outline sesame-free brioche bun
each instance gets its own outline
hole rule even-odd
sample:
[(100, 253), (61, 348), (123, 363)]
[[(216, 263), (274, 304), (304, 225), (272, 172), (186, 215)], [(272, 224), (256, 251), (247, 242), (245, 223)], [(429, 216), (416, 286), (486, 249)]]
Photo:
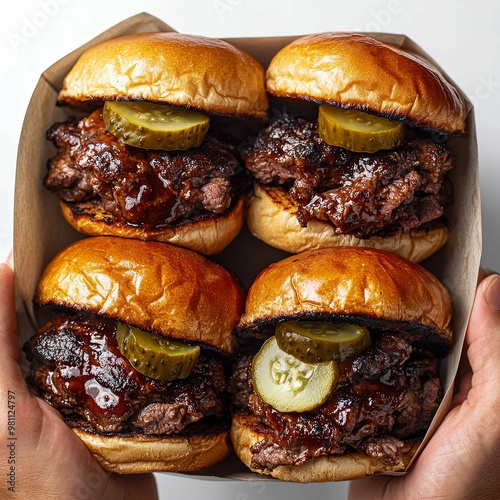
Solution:
[(259, 274), (248, 291), (244, 313), (236, 329), (240, 335), (247, 337), (275, 326), (279, 320), (309, 320), (320, 319), (324, 321), (349, 322), (400, 332), (416, 344), (431, 345), (437, 353), (445, 354), (451, 346), (451, 301), (447, 291), (437, 278), (424, 268), (392, 253), (380, 250), (354, 247), (339, 247), (303, 252), (270, 265)]
[[(447, 171), (452, 163), (451, 157), (436, 163), (433, 175), (427, 178), (423, 168), (425, 156), (412, 141), (412, 134), (433, 144), (447, 134), (464, 135), (468, 108), (465, 98), (434, 64), (411, 52), (360, 33), (329, 32), (300, 37), (278, 51), (269, 64), (266, 74), (266, 90), (277, 101), (272, 105), (282, 108), (292, 121), (299, 118), (318, 123), (318, 132), (288, 132), (288, 124), (282, 124), (280, 119), (258, 138), (246, 161), (248, 169), (255, 174), (258, 182), (250, 199), (247, 218), (251, 233), (271, 246), (293, 253), (318, 248), (343, 245), (370, 247), (388, 250), (416, 262), (426, 259), (446, 243), (448, 233), (443, 213), (450, 200), (450, 190), (445, 191)], [(318, 120), (318, 103), (346, 109), (354, 109), (408, 124), (406, 145), (413, 144), (418, 158), (412, 168), (404, 163), (404, 154), (394, 149), (381, 150), (358, 157), (356, 151), (344, 161), (341, 147), (337, 153), (326, 152), (316, 155), (316, 140), (324, 144)], [(411, 175), (424, 177), (433, 188), (415, 183), (405, 191)], [(354, 182), (341, 185), (329, 173), (339, 170)], [(285, 159), (277, 157), (272, 148), (285, 148), (283, 140), (291, 152)], [(354, 183), (364, 177), (365, 167), (374, 182)], [(429, 196), (429, 208), (434, 204), (435, 211), (425, 212), (427, 206), (420, 196)], [(369, 230), (372, 220), (380, 223), (373, 231)], [(316, 163), (321, 164), (317, 176), (312, 168)], [(371, 160), (366, 158), (373, 158), (378, 170), (372, 169)], [(287, 174), (278, 174), (282, 168)]]
[(146, 241), (150, 240), (168, 243), (193, 250), (204, 255), (215, 255), (224, 249), (237, 235), (244, 224), (244, 201), (241, 197), (230, 210), (222, 214), (209, 214), (192, 218), (175, 225), (159, 227), (144, 227), (127, 223), (105, 210), (101, 199), (97, 199), (72, 203), (60, 199), (60, 206), (62, 214), (66, 221), (83, 234), (94, 236), (118, 236), (126, 238), (133, 238)]
[(269, 65), (266, 75), (267, 90), (271, 95), (331, 104), (344, 108), (353, 108), (383, 116), (425, 129), (461, 134), (465, 133), (465, 122), (468, 110), (465, 102), (455, 87), (429, 62), (403, 49), (377, 40), (363, 34), (330, 32), (301, 37), (279, 51)]
[[(243, 289), (232, 275), (219, 265), (192, 251), (163, 243), (113, 237), (92, 237), (75, 242), (58, 253), (46, 267), (39, 281), (35, 294), (35, 302), (41, 305), (70, 308), (77, 311), (85, 311), (131, 325), (152, 333), (176, 340), (197, 344), (210, 351), (209, 360), (221, 356), (228, 362), (233, 351), (232, 331), (242, 311), (244, 298)], [(126, 474), (158, 471), (187, 472), (203, 469), (221, 461), (231, 453), (229, 419), (208, 414), (177, 432), (161, 434), (148, 434), (139, 427), (131, 427), (121, 431), (100, 431), (98, 425), (77, 415), (63, 411), (65, 422), (83, 442), (105, 470)], [(99, 369), (112, 381), (105, 384), (106, 390), (109, 384), (124, 384), (119, 371), (100, 361)], [(167, 390), (161, 403), (168, 403), (169, 394)], [(147, 394), (137, 395), (138, 401)], [(172, 418), (166, 412), (164, 418)]]
[(159, 436), (148, 436), (140, 434), (124, 435), (114, 434), (108, 435), (95, 432), (79, 426), (72, 426), (72, 430), (83, 442), (105, 470), (123, 474), (135, 474), (151, 472), (190, 472), (199, 470), (215, 464), (226, 458), (232, 450), (230, 442), (230, 431), (226, 429), (214, 428), (213, 432), (209, 429), (199, 434)]
[(231, 430), (231, 439), (235, 453), (244, 464), (254, 472), (271, 476), (282, 481), (306, 483), (317, 482), (343, 481), (383, 472), (386, 473), (404, 470), (417, 451), (420, 441), (416, 440), (406, 443), (402, 451), (401, 463), (395, 465), (389, 465), (374, 457), (370, 457), (359, 452), (352, 452), (342, 455), (330, 455), (313, 458), (301, 465), (283, 465), (270, 469), (259, 470), (251, 467), (252, 454), (249, 448), (265, 439), (265, 434), (259, 432), (259, 425), (256, 419), (251, 414), (240, 412), (233, 415)]
[(310, 220), (306, 227), (301, 226), (297, 218), (298, 206), (286, 190), (278, 186), (266, 185), (255, 182), (252, 195), (247, 199), (246, 221), (250, 231), (253, 235), (270, 245), (286, 252), (295, 254), (308, 250), (341, 246), (369, 247), (389, 251), (414, 262), (421, 262), (441, 248), (447, 241), (448, 231), (445, 225), (415, 229), (407, 233), (400, 231), (394, 234), (386, 236), (374, 236), (363, 239), (351, 234), (337, 234), (333, 225), (326, 222), (315, 219)]
[[(258, 275), (248, 291), (245, 312), (235, 331), (243, 345), (253, 345), (255, 349), (267, 338), (275, 334), (277, 324), (286, 321), (349, 323), (366, 326), (370, 332), (403, 338), (413, 346), (433, 355), (444, 356), (451, 348), (451, 301), (446, 289), (432, 274), (420, 266), (389, 252), (358, 247), (338, 247), (303, 252), (270, 265)], [(344, 437), (355, 435), (371, 412), (387, 412), (391, 406), (380, 393), (393, 390), (392, 382), (381, 383), (377, 377), (392, 377), (389, 367), (374, 377), (370, 370), (376, 363), (368, 363), (363, 367), (363, 358), (357, 357), (343, 365), (346, 371), (338, 393), (335, 387), (324, 404), (298, 414), (289, 410), (269, 409), (274, 404), (257, 391), (255, 382), (246, 406), (240, 404), (232, 416), (231, 438), (236, 455), (253, 471), (286, 481), (315, 482), (348, 480), (368, 475), (405, 470), (421, 443), (421, 434), (399, 436), (402, 455), (392, 462), (383, 459), (383, 454), (364, 453), (346, 439), (347, 450), (328, 453), (333, 433), (332, 428)], [(267, 369), (251, 373), (251, 377), (271, 377), (275, 368), (269, 359)], [(378, 357), (380, 365), (386, 356), (390, 358), (392, 348), (366, 356)], [(273, 353), (273, 363), (288, 363), (287, 356)], [(363, 438), (376, 437), (376, 416), (373, 429), (366, 428)], [(325, 425), (330, 428), (325, 433), (324, 447), (317, 429)], [(291, 390), (284, 388), (280, 391), (280, 398), (294, 398)], [(355, 376), (347, 374), (356, 360), (361, 360)], [(316, 444), (309, 449), (308, 437)], [(391, 436), (391, 428), (381, 431)], [(405, 372), (394, 371), (406, 378)], [(395, 418), (389, 412), (387, 418)]]
[(60, 104), (76, 105), (88, 101), (121, 100), (142, 100), (195, 109), (216, 114), (243, 117), (266, 118), (268, 104), (264, 86), (264, 70), (261, 64), (245, 52), (223, 41), (206, 37), (175, 33), (146, 33), (127, 35), (105, 41), (93, 46), (83, 53), (65, 78), (58, 100)]
[(244, 294), (242, 287), (229, 272), (217, 264), (192, 251), (163, 243), (104, 236), (82, 239), (63, 249), (46, 267), (38, 283), (34, 300), (41, 305), (51, 304), (94, 313), (123, 322), (142, 329), (174, 339), (197, 343), (228, 353), (232, 353), (233, 345), (231, 334), (243, 310)]
[[(161, 32), (128, 35), (108, 40), (93, 46), (84, 52), (66, 76), (57, 103), (84, 108), (98, 106), (108, 100), (144, 101), (203, 111), (213, 116), (212, 125), (218, 121), (231, 120), (234, 135), (243, 133), (250, 122), (260, 123), (267, 118), (268, 101), (265, 89), (264, 70), (261, 64), (247, 53), (221, 40), (200, 36)], [(231, 206), (223, 212), (206, 210), (197, 215), (193, 213), (176, 223), (148, 224), (146, 220), (131, 224), (124, 218), (105, 209), (105, 203), (101, 196), (60, 202), (64, 218), (76, 229), (86, 235), (107, 235), (167, 242), (194, 250), (205, 255), (213, 255), (219, 252), (234, 239), (244, 224), (242, 194), (232, 181)]]

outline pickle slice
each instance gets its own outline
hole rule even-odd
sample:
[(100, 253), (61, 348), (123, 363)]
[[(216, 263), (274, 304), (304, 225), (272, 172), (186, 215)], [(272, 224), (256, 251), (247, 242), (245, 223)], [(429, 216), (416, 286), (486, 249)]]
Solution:
[(106, 101), (103, 110), (103, 118), (109, 132), (126, 144), (134, 147), (157, 150), (183, 150), (200, 146), (209, 128), (209, 118), (207, 114), (180, 108), (176, 108), (163, 104), (157, 104), (146, 102), (112, 101)]
[(186, 378), (191, 372), (199, 357), (200, 347), (170, 340), (161, 336), (152, 334), (119, 322), (116, 329), (116, 338), (120, 352), (126, 357), (137, 371), (151, 378), (169, 381)]
[(401, 123), (352, 109), (343, 109), (325, 104), (319, 105), (318, 126), (319, 136), (328, 144), (344, 148), (354, 152), (362, 152), (373, 153), (380, 150), (393, 148), (401, 144), (404, 138), (404, 125)]
[(275, 336), (268, 338), (255, 356), (252, 363), (252, 377), (254, 389), (263, 400), (277, 410), (283, 412), (302, 412), (310, 410), (322, 405), (336, 386), (339, 375), (337, 363), (333, 361), (322, 363), (307, 364), (300, 361), (280, 349)]
[(307, 322), (287, 321), (277, 325), (276, 330), (277, 343), (282, 350), (306, 363), (319, 363), (331, 360), (342, 361), (354, 357), (368, 348), (371, 344), (371, 339), (368, 330), (364, 327), (351, 324), (339, 324), (316, 322)]

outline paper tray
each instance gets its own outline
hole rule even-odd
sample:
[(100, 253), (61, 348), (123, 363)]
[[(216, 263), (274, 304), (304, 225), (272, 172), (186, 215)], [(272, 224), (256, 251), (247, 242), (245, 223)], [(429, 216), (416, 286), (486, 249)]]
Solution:
[[(47, 159), (54, 155), (54, 149), (45, 137), (46, 130), (55, 122), (66, 120), (72, 111), (54, 106), (64, 77), (82, 53), (96, 43), (124, 34), (155, 31), (175, 31), (156, 17), (143, 13), (126, 20), (110, 29), (60, 60), (43, 73), (36, 87), (26, 113), (19, 145), (15, 187), (14, 248), (16, 307), (19, 324), (19, 341), (21, 345), (36, 332), (37, 324), (32, 301), (37, 281), (47, 263), (66, 245), (82, 237), (65, 222), (60, 213), (57, 197), (45, 190), (42, 181), (45, 175)], [(473, 107), (467, 117), (467, 138), (450, 138), (449, 143), (455, 159), (455, 167), (451, 172), (455, 198), (452, 206), (445, 214), (449, 223), (449, 240), (443, 249), (422, 264), (437, 276), (450, 292), (453, 308), (454, 346), (450, 355), (441, 364), (441, 376), (445, 391), (445, 397), (424, 439), (423, 447), (446, 414), (452, 397), (453, 381), (458, 365), (465, 331), (474, 296), (481, 254), (481, 230), (477, 143)], [(259, 271), (270, 263), (282, 259), (286, 254), (266, 245), (244, 231), (215, 259), (238, 275), (247, 287)], [(293, 40), (297, 36), (282, 37), (226, 39), (231, 43), (253, 55), (265, 66), (279, 49)], [(196, 474), (197, 477), (263, 480), (268, 479), (249, 472), (234, 456), (219, 465)], [(433, 62), (421, 48), (404, 35), (369, 33), (374, 37), (409, 50)], [(21, 361), (22, 366), (26, 370), (26, 363)]]

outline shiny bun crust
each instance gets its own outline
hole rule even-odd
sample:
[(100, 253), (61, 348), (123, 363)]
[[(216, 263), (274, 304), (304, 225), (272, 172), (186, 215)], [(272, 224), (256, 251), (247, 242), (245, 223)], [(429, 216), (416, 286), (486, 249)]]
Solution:
[(414, 340), (424, 343), (434, 343), (439, 353), (445, 353), (451, 345), (451, 302), (447, 290), (429, 271), (418, 265), (389, 252), (373, 249), (350, 247), (339, 247), (327, 249), (313, 250), (289, 257), (269, 266), (258, 275), (248, 292), (245, 311), (237, 328), (237, 332), (258, 331), (264, 325), (272, 325), (281, 319), (313, 319), (318, 317), (345, 322), (353, 318), (362, 323), (414, 335)]
[(314, 458), (300, 466), (288, 465), (279, 466), (273, 469), (257, 470), (250, 467), (252, 456), (250, 449), (253, 445), (263, 440), (265, 436), (257, 432), (257, 421), (250, 414), (237, 413), (233, 418), (231, 430), (231, 440), (236, 454), (244, 464), (254, 472), (271, 476), (284, 481), (307, 483), (349, 480), (383, 472), (392, 472), (404, 470), (418, 449), (419, 442), (413, 442), (405, 445), (402, 451), (402, 463), (396, 466), (392, 466), (385, 464), (379, 460), (361, 453), (354, 452), (343, 455), (332, 455)]
[(233, 344), (231, 333), (242, 312), (245, 293), (231, 274), (219, 265), (192, 251), (163, 243), (108, 237), (85, 238), (63, 249), (46, 267), (39, 281), (35, 294), (35, 301), (41, 305), (52, 304), (91, 312), (118, 320), (168, 337), (213, 347), (227, 353), (232, 352)]
[(219, 214), (204, 218), (195, 219), (176, 226), (168, 226), (156, 229), (154, 228), (131, 225), (121, 221), (102, 208), (102, 204), (98, 201), (87, 201), (71, 203), (60, 200), (61, 211), (66, 221), (81, 233), (93, 236), (118, 236), (126, 238), (133, 238), (145, 241), (160, 241), (187, 248), (205, 255), (214, 255), (223, 250), (237, 235), (243, 226), (244, 222), (244, 202), (241, 198), (230, 211), (223, 214)]
[(73, 427), (73, 430), (82, 441), (104, 469), (112, 472), (124, 474), (135, 474), (151, 472), (189, 472), (198, 470), (215, 464), (227, 457), (231, 451), (229, 431), (221, 431), (211, 434), (176, 435), (166, 436), (154, 436), (134, 435), (130, 436), (112, 435), (107, 435), (91, 432), (78, 427)]
[(268, 67), (266, 84), (269, 93), (279, 97), (288, 97), (329, 103), (346, 108), (355, 108), (403, 121), (422, 128), (464, 134), (467, 106), (456, 88), (430, 63), (402, 49), (376, 40), (363, 34), (345, 33), (323, 33), (299, 38), (277, 53)]
[(260, 63), (243, 51), (223, 41), (206, 37), (172, 33), (143, 33), (118, 37), (98, 44), (85, 51), (65, 78), (58, 100), (62, 104), (74, 104), (82, 101), (103, 100), (144, 100), (197, 109), (223, 115), (233, 115), (245, 117), (266, 118), (268, 104), (264, 84), (264, 70)]
[(340, 246), (369, 247), (389, 251), (415, 262), (422, 261), (437, 251), (446, 243), (448, 231), (444, 225), (430, 229), (421, 229), (406, 233), (401, 232), (388, 236), (375, 236), (365, 239), (361, 239), (353, 235), (335, 234), (333, 224), (313, 219), (304, 227), (300, 226), (296, 216), (298, 206), (284, 189), (255, 182), (253, 195), (248, 199), (246, 215), (247, 224), (252, 234), (266, 243), (289, 253), (299, 253), (308, 250)]

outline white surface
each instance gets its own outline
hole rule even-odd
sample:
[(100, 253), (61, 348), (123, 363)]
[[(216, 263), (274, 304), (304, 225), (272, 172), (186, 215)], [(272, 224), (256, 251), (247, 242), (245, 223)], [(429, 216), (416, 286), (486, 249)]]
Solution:
[[(0, 260), (5, 259), (12, 245), (14, 177), (18, 140), (26, 108), (40, 74), (50, 65), (71, 51), (118, 22), (141, 11), (146, 11), (160, 18), (181, 32), (224, 37), (291, 35), (333, 30), (381, 31), (406, 34), (427, 51), (446, 71), (476, 105), (482, 199), (483, 225), (483, 265), (500, 271), (500, 231), (498, 221), (500, 210), (500, 197), (497, 192), (500, 179), (497, 163), (500, 99), (500, 3), (483, 0), (470, 2), (466, 0), (433, 2), (429, 0), (406, 2), (402, 0), (315, 1), (225, 0), (195, 1), (89, 2), (74, 0), (26, 0), (9, 3), (0, 21), (2, 65), (0, 77), (3, 117), (1, 121), (3, 144), (0, 163)], [(319, 500), (325, 498), (346, 498), (346, 485), (313, 485), (303, 486), (269, 483), (212, 482), (165, 474), (157, 476), (162, 498), (177, 498), (186, 493), (192, 498), (249, 500), (254, 499), (288, 499), (310, 497)]]

